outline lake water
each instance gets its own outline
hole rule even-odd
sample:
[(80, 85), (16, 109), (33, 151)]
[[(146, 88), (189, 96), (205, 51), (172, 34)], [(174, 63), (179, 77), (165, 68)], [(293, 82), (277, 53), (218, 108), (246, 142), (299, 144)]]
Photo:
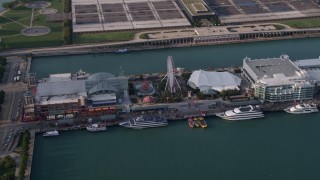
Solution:
[[(146, 180), (181, 179), (185, 180), (202, 179), (212, 179), (225, 180), (236, 179), (259, 180), (281, 180), (285, 179), (296, 180), (306, 179), (311, 180), (320, 178), (320, 143), (318, 139), (320, 135), (320, 114), (293, 115), (282, 112), (267, 113), (264, 119), (237, 122), (230, 122), (214, 117), (207, 118), (208, 129), (190, 129), (185, 121), (170, 122), (168, 127), (142, 130), (133, 130), (120, 127), (110, 127), (107, 132), (91, 133), (84, 131), (62, 132), (59, 137), (47, 138), (37, 135), (36, 140), (31, 179), (36, 180), (83, 180), (92, 179), (97, 180), (112, 179), (129, 180), (133, 179)], [(103, 54), (36, 58), (33, 62), (32, 71), (37, 73), (39, 77), (47, 77), (50, 73), (75, 72), (81, 68), (92, 73), (102, 71), (118, 74), (121, 66), (126, 74), (147, 73), (166, 71), (166, 59), (169, 54), (174, 57), (176, 66), (192, 69), (215, 67), (242, 66), (242, 60), (245, 56), (256, 58), (278, 57), (284, 53), (288, 54), (293, 60), (307, 58), (317, 58), (320, 54), (320, 38), (224, 45), (175, 49), (156, 50), (119, 55), (113, 54)]]

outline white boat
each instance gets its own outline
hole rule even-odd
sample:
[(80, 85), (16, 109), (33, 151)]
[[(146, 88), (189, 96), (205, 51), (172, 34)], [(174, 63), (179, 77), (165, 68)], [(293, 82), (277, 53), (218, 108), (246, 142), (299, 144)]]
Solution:
[(99, 124), (92, 124), (88, 126), (87, 125), (87, 130), (93, 132), (102, 131), (106, 131), (107, 127), (105, 125)]
[(303, 104), (298, 104), (294, 106), (284, 109), (285, 112), (293, 114), (304, 114), (309, 113), (318, 112), (318, 109), (316, 104), (312, 103), (313, 104), (301, 103)]
[(44, 133), (43, 134), (44, 137), (53, 136), (58, 136), (59, 134), (60, 133), (56, 130), (52, 131), (48, 131)]
[(140, 116), (137, 117), (133, 118), (132, 118), (126, 121), (119, 124), (121, 126), (134, 129), (141, 129), (145, 128), (158, 127), (167, 126), (168, 124), (167, 120), (162, 116), (156, 115), (144, 115)]
[(259, 118), (263, 118), (264, 116), (263, 112), (259, 111), (258, 106), (247, 105), (249, 106), (240, 107), (220, 113), (217, 113), (216, 116), (220, 117), (226, 120), (245, 120)]
[(117, 49), (119, 50), (115, 51), (115, 53), (120, 54), (129, 52), (128, 51), (128, 49)]

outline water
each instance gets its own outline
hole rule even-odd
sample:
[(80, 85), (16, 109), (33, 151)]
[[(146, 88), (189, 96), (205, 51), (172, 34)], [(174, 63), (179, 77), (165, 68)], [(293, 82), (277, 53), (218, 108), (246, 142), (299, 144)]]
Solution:
[(36, 180), (44, 179), (48, 180), (67, 179), (85, 180), (90, 179), (100, 180), (105, 179), (129, 180), (134, 179), (146, 180), (181, 179), (187, 180), (200, 179), (217, 179), (221, 180), (240, 179), (278, 180), (289, 179), (293, 180), (304, 179), (319, 179), (320, 175), (318, 169), (320, 165), (320, 144), (318, 140), (320, 133), (319, 129), (320, 123), (320, 114), (294, 115), (281, 112), (267, 114), (265, 119), (236, 122), (230, 122), (213, 117), (207, 119), (208, 129), (190, 129), (185, 121), (170, 122), (168, 127), (155, 129), (133, 130), (120, 127), (110, 127), (107, 132), (91, 133), (85, 131), (61, 133), (59, 137), (47, 138), (37, 135), (36, 142), (33, 166), (32, 179)]
[(34, 59), (31, 71), (37, 73), (37, 77), (41, 78), (46, 77), (50, 74), (54, 73), (75, 72), (81, 69), (88, 72), (109, 72), (115, 74), (119, 74), (120, 70), (120, 66), (125, 72), (125, 74), (149, 73), (162, 71), (166, 71), (166, 60), (168, 55), (173, 55), (176, 67), (183, 67), (189, 69), (206, 69), (212, 67), (219, 67), (242, 66), (242, 61), (244, 57), (258, 58), (277, 57), (285, 53), (289, 55), (292, 60), (308, 58), (316, 58), (320, 56), (320, 50), (316, 47), (320, 47), (320, 38), (308, 38), (310, 39), (291, 40), (267, 42), (259, 42), (255, 43), (239, 44), (212, 46), (185, 48), (174, 49), (154, 50), (139, 52), (134, 52), (126, 54), (100, 54), (88, 55), (45, 57)]
[[(60, 137), (44, 138), (40, 135), (36, 136), (36, 142), (31, 176), (33, 180), (52, 179), (68, 180), (73, 179), (81, 180), (90, 179), (118, 179), (122, 180), (131, 179), (149, 180), (176, 179), (217, 179), (221, 180), (238, 179), (280, 180), (287, 179), (295, 180), (306, 179), (319, 179), (320, 155), (320, 143), (318, 139), (320, 135), (320, 114), (293, 115), (282, 112), (266, 113), (266, 118), (259, 120), (232, 122), (221, 120), (215, 116), (207, 119), (208, 129), (190, 129), (185, 121), (170, 122), (168, 127), (162, 128), (139, 130), (132, 130), (119, 127), (110, 127), (107, 132), (95, 133), (89, 133), (85, 131), (63, 132)], [(254, 58), (277, 57), (283, 53), (289, 54), (292, 59), (314, 58), (319, 56), (320, 38), (242, 44), (148, 51), (144, 52), (135, 52), (123, 55), (107, 54), (72, 56), (38, 58), (33, 61), (32, 71), (37, 73), (39, 77), (47, 77), (49, 73), (66, 72), (75, 72), (81, 68), (86, 71), (91, 72), (105, 71), (117, 74), (120, 66), (129, 74), (165, 71), (167, 54), (174, 57), (176, 66), (192, 69), (214, 67), (241, 66), (243, 57), (248, 56)]]

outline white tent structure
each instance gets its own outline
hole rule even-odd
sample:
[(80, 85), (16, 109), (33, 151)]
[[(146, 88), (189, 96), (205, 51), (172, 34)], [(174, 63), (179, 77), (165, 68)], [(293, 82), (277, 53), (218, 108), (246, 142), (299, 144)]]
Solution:
[(194, 89), (198, 89), (205, 94), (211, 94), (215, 91), (217, 91), (221, 92), (222, 90), (233, 89), (238, 89), (239, 91), (240, 82), (241, 84), (241, 79), (238, 77), (228, 72), (212, 72), (200, 70), (195, 70), (191, 75), (188, 81), (188, 85)]

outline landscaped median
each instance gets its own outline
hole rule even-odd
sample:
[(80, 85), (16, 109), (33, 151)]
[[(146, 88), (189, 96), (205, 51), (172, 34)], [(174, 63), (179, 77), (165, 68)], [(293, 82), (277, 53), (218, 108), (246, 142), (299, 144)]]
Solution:
[(29, 143), (30, 139), (30, 132), (26, 130), (26, 131), (22, 133), (21, 138), (22, 143), (21, 146), (20, 155), (19, 172), (18, 178), (19, 180), (23, 180), (24, 178), (26, 168), (27, 164), (28, 156)]
[(77, 44), (84, 43), (89, 43), (108, 42), (112, 42), (127, 41), (131, 40), (134, 38), (135, 32), (128, 31), (130, 32), (111, 32), (99, 33), (81, 34), (74, 34), (74, 43), (79, 43)]

